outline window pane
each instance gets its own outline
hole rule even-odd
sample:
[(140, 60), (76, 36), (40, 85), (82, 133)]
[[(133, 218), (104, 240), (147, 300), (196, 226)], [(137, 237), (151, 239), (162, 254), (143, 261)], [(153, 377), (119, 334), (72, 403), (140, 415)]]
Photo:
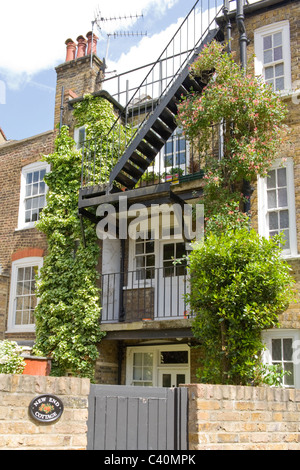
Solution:
[(144, 353), (143, 357), (144, 359), (144, 364), (148, 366), (153, 364), (153, 353)]
[(146, 266), (149, 267), (154, 267), (155, 265), (155, 259), (154, 255), (150, 255), (146, 257)]
[(276, 186), (276, 174), (275, 170), (271, 170), (268, 174), (267, 181), (267, 188), (270, 189), (275, 188)]
[(275, 90), (279, 91), (280, 90), (284, 90), (284, 79), (282, 76), (281, 78), (277, 78), (275, 81)]
[(173, 243), (171, 244), (165, 244), (163, 250), (163, 260), (169, 260), (175, 257), (174, 249), (174, 245)]
[(180, 259), (181, 258), (186, 254), (185, 245), (184, 243), (177, 243), (176, 246), (176, 259)]
[(33, 198), (32, 201), (32, 208), (35, 209), (38, 207), (38, 198)]
[(269, 209), (278, 207), (277, 206), (276, 190), (272, 190), (270, 192), (269, 190), (267, 195), (268, 201), (268, 207)]
[(142, 367), (134, 367), (133, 370), (133, 379), (136, 380), (142, 380)]
[(134, 353), (133, 363), (135, 366), (142, 365), (142, 353)]
[(284, 69), (283, 64), (278, 64), (276, 65), (275, 66), (275, 77), (282, 77), (284, 74)]
[(147, 242), (146, 243), (146, 253), (154, 253), (154, 241), (149, 242), (151, 241)]
[(39, 171), (35, 171), (33, 174), (33, 182), (35, 183), (39, 181)]
[(286, 168), (281, 168), (277, 170), (278, 183), (278, 187), (282, 187), (287, 185), (286, 174)]
[(280, 32), (273, 34), (273, 46), (276, 47), (280, 45), (282, 45), (282, 33)]
[(185, 374), (176, 374), (176, 385), (178, 388), (180, 384), (184, 384), (185, 382)]
[(143, 372), (143, 380), (147, 380), (148, 381), (152, 380), (152, 367), (144, 367)]
[(289, 236), (289, 230), (283, 230), (281, 233), (283, 234), (283, 238), (284, 244), (282, 247), (282, 248), (287, 249), (291, 248), (290, 247)]
[(286, 361), (292, 361), (293, 350), (292, 345), (292, 338), (284, 338), (283, 341), (283, 359)]
[(173, 140), (171, 137), (171, 140), (167, 141), (165, 145), (165, 153), (168, 154), (173, 153)]
[(288, 228), (289, 226), (289, 214), (288, 210), (284, 210), (286, 211), (280, 211), (280, 228)]
[(136, 267), (139, 268), (143, 268), (145, 265), (145, 258), (144, 256), (140, 256), (136, 258)]
[(170, 388), (171, 386), (171, 374), (163, 374), (162, 379), (162, 385), (163, 387), (167, 387)]
[(22, 312), (20, 311), (16, 311), (15, 318), (15, 325), (21, 325), (22, 323)]
[(269, 230), (274, 230), (278, 229), (278, 213), (276, 212), (270, 212), (269, 215)]
[(278, 235), (278, 231), (270, 231), (269, 234), (270, 239), (271, 238), (275, 236), (276, 235)]
[(25, 197), (27, 197), (31, 196), (32, 190), (32, 185), (27, 185), (26, 188), (25, 193)]
[(40, 182), (39, 185), (39, 194), (43, 194), (45, 191), (45, 184), (44, 182)]
[(263, 48), (264, 50), (269, 49), (273, 48), (272, 47), (272, 35), (268, 35), (270, 36), (265, 36), (263, 39)]
[(24, 268), (18, 268), (18, 277), (17, 275), (18, 281), (22, 281), (24, 278)]
[(269, 63), (273, 61), (272, 54), (272, 50), (265, 50), (264, 53), (264, 64), (265, 64)]
[(265, 79), (268, 80), (273, 78), (274, 76), (274, 70), (273, 66), (269, 67), (266, 67), (265, 72)]
[(38, 193), (38, 185), (39, 187), (38, 183), (34, 183), (32, 186), (32, 195), (37, 195)]
[(286, 207), (287, 205), (287, 192), (286, 188), (282, 189), (279, 189), (278, 192), (278, 206), (281, 207)]
[(282, 359), (281, 348), (281, 339), (272, 339), (272, 359), (273, 361), (277, 361)]
[(281, 60), (282, 58), (282, 46), (274, 48), (274, 61)]
[(143, 254), (144, 252), (144, 242), (140, 243), (136, 243), (136, 254)]
[(284, 378), (284, 384), (288, 386), (293, 386), (294, 384), (294, 367), (293, 363), (284, 363), (284, 370), (285, 372), (289, 372), (289, 374), (285, 375)]
[(160, 363), (163, 364), (188, 364), (188, 351), (162, 351), (160, 355)]
[(25, 202), (25, 210), (27, 210), (31, 209), (32, 205), (32, 199), (27, 199)]

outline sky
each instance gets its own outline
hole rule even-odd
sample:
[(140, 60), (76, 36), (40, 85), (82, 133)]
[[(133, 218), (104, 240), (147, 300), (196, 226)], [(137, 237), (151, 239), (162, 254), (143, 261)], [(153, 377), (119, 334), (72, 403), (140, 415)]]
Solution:
[[(46, 2), (39, 0), (15, 0), (1, 4), (0, 29), (0, 125), (8, 140), (18, 140), (44, 132), (53, 128), (56, 79), (55, 67), (65, 61), (66, 51), (65, 40), (70, 37), (75, 41), (79, 35), (85, 36), (92, 28), (92, 23), (96, 18), (100, 19), (94, 30), (98, 37), (97, 54), (101, 60), (107, 53), (107, 75), (126, 71), (156, 60), (180, 23), (194, 5), (195, 0), (115, 0), (108, 1), (100, 0), (53, 0)], [(117, 31), (139, 33), (135, 36), (121, 37), (108, 36)]]

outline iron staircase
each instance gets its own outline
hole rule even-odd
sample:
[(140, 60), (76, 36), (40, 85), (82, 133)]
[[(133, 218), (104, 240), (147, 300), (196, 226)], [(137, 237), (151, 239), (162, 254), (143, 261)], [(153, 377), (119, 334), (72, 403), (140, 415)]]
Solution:
[[(127, 103), (123, 111), (116, 120), (106, 137), (115, 142), (120, 132), (120, 127), (131, 125), (133, 130), (126, 141), (124, 148), (119, 144), (120, 153), (117, 157), (117, 162), (111, 165), (106, 183), (80, 189), (80, 198), (88, 198), (94, 195), (107, 195), (115, 191), (116, 182), (126, 190), (132, 190), (146, 171), (153, 163), (159, 152), (176, 129), (177, 106), (182, 97), (186, 96), (191, 90), (201, 92), (205, 85), (199, 78), (190, 76), (190, 67), (205, 45), (214, 40), (222, 41), (224, 37), (223, 33), (216, 20), (222, 10), (223, 0), (197, 0), (195, 4), (161, 55), (136, 91)], [(148, 97), (151, 80), (154, 83), (160, 82), (160, 89), (156, 99)], [(181, 51), (182, 35), (188, 35), (193, 28), (193, 45), (188, 45), (188, 40), (184, 43), (190, 47), (185, 47), (184, 52)], [(165, 77), (161, 77), (161, 70), (166, 62), (173, 60), (172, 71)], [(160, 69), (160, 80), (157, 79), (156, 69)], [(205, 26), (196, 24), (203, 21), (205, 17)], [(139, 116), (137, 125), (135, 121), (137, 112)], [(149, 98), (141, 101), (142, 95)], [(173, 59), (170, 53), (173, 49)], [(180, 43), (179, 50), (176, 44)], [(176, 61), (174, 68), (174, 56)]]

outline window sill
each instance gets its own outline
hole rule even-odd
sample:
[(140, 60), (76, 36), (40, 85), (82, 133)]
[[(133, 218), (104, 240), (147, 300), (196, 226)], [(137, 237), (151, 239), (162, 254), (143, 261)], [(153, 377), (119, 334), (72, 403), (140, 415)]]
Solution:
[(27, 226), (21, 226), (16, 228), (15, 231), (15, 232), (31, 229), (36, 228), (35, 225), (35, 223), (33, 223)]
[(286, 260), (299, 260), (300, 258), (300, 254), (295, 254), (297, 255), (293, 254), (282, 254), (282, 258)]
[(5, 332), (6, 333), (12, 334), (29, 333), (35, 333), (35, 325), (31, 325), (31, 326), (20, 328), (13, 327), (9, 327)]

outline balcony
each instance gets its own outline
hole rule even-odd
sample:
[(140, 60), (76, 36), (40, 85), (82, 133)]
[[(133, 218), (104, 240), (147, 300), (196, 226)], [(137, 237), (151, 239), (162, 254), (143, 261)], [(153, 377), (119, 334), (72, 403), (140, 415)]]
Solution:
[(101, 279), (101, 323), (136, 322), (135, 321), (184, 319), (189, 317), (185, 296), (189, 290), (189, 283), (186, 265), (173, 265), (168, 267), (156, 268), (145, 268), (132, 271), (114, 273), (102, 274)]

